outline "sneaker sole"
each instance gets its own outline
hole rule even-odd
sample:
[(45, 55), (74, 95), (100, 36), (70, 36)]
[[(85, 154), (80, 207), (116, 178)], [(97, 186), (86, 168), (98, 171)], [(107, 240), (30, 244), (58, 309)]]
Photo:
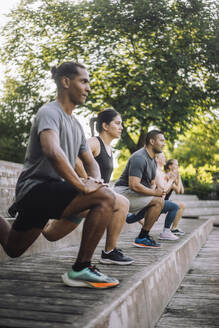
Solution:
[(152, 246), (141, 244), (133, 243), (133, 245), (139, 248), (159, 248), (162, 246)]
[(64, 284), (71, 287), (82, 287), (100, 289), (105, 289), (115, 287), (119, 285), (119, 281), (110, 283), (105, 283), (86, 281), (69, 279), (68, 274), (66, 273), (61, 276)]
[(105, 264), (109, 264), (124, 265), (129, 265), (133, 263), (134, 261), (135, 260), (123, 262), (111, 260), (109, 259), (102, 259), (102, 257), (99, 261), (100, 263)]
[(175, 239), (171, 239), (158, 237), (159, 240), (174, 241), (180, 240), (178, 239), (180, 238)]
[(142, 218), (136, 218), (132, 220), (126, 220), (127, 225), (128, 224), (131, 224), (142, 220)]

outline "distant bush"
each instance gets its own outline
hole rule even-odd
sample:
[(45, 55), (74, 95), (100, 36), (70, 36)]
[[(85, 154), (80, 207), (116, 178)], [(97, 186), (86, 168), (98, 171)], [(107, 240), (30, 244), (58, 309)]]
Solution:
[(210, 166), (206, 165), (197, 169), (196, 169), (191, 165), (187, 166), (189, 167), (184, 168), (180, 168), (180, 171), (185, 190), (185, 193), (190, 194), (195, 194), (201, 199), (219, 199), (219, 185), (215, 178), (213, 182), (213, 177), (216, 174), (217, 170), (215, 166)]

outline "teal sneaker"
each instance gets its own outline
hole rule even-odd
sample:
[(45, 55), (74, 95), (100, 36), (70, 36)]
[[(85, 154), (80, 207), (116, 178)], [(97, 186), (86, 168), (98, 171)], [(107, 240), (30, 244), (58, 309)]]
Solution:
[(119, 285), (119, 281), (117, 279), (109, 277), (103, 274), (94, 266), (91, 266), (77, 272), (72, 269), (71, 271), (67, 272), (62, 275), (62, 279), (65, 285), (73, 287), (84, 287), (100, 289), (104, 289), (114, 287), (118, 285)]

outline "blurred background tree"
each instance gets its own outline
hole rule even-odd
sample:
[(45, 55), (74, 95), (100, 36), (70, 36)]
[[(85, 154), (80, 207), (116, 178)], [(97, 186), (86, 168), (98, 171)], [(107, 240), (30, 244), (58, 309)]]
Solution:
[(180, 169), (185, 186), (186, 192), (194, 193), (198, 194), (200, 198), (208, 198), (210, 193), (214, 198), (219, 196), (219, 122), (217, 117), (213, 118), (209, 116), (200, 116), (199, 121), (194, 123), (194, 124), (185, 136), (181, 136), (177, 146), (172, 153), (172, 157), (178, 159), (181, 167)]

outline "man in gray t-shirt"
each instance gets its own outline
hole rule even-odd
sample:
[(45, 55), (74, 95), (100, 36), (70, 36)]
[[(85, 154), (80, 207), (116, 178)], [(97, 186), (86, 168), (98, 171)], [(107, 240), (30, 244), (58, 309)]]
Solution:
[(142, 184), (147, 188), (151, 188), (151, 183), (155, 178), (157, 165), (155, 159), (150, 157), (145, 147), (143, 147), (137, 151), (130, 157), (126, 166), (121, 176), (117, 181), (115, 185), (118, 186), (129, 186), (129, 177), (132, 176), (138, 177), (141, 179), (140, 182)]
[[(93, 266), (91, 266), (91, 259), (95, 249), (113, 215), (115, 202), (114, 193), (101, 181), (99, 168), (87, 146), (83, 130), (80, 124), (72, 114), (76, 106), (84, 103), (90, 90), (89, 81), (89, 74), (84, 66), (73, 62), (66, 62), (52, 69), (53, 78), (56, 82), (58, 94), (57, 100), (41, 107), (35, 117), (32, 127), (23, 170), (18, 180), (16, 188), (16, 202), (14, 208), (18, 213), (12, 226), (2, 218), (0, 218), (0, 243), (8, 255), (12, 257), (20, 256), (39, 236), (50, 218), (57, 219), (61, 227), (72, 223), (68, 219), (85, 217), (82, 239), (77, 258), (71, 270), (62, 275), (63, 282), (69, 286), (99, 288), (110, 288), (118, 285), (119, 281), (103, 274)], [(89, 175), (96, 178), (81, 179), (74, 170), (76, 156), (80, 157)]]
[(115, 184), (115, 191), (126, 197), (130, 203), (130, 212), (134, 213), (126, 218), (128, 223), (137, 221), (144, 217), (144, 224), (139, 235), (135, 241), (135, 246), (140, 247), (151, 247), (156, 248), (160, 246), (153, 239), (149, 234), (150, 231), (153, 225), (159, 217), (164, 205), (164, 199), (165, 193), (163, 189), (155, 188), (155, 181), (156, 169), (155, 154), (162, 152), (164, 145), (164, 137), (161, 131), (157, 130), (153, 130), (147, 133), (144, 147), (132, 154), (121, 176)]
[(84, 152), (89, 151), (83, 129), (77, 119), (73, 115), (69, 116), (62, 109), (58, 101), (54, 101), (41, 107), (38, 112), (31, 128), (29, 142), (25, 158), (23, 170), (18, 180), (16, 187), (16, 202), (20, 201), (34, 186), (45, 181), (51, 180), (62, 181), (61, 177), (55, 169), (50, 160), (44, 155), (39, 138), (40, 132), (47, 130), (54, 130), (59, 136), (60, 145), (65, 154), (68, 154), (68, 159), (71, 165), (74, 169), (77, 156), (78, 153), (80, 155)]

